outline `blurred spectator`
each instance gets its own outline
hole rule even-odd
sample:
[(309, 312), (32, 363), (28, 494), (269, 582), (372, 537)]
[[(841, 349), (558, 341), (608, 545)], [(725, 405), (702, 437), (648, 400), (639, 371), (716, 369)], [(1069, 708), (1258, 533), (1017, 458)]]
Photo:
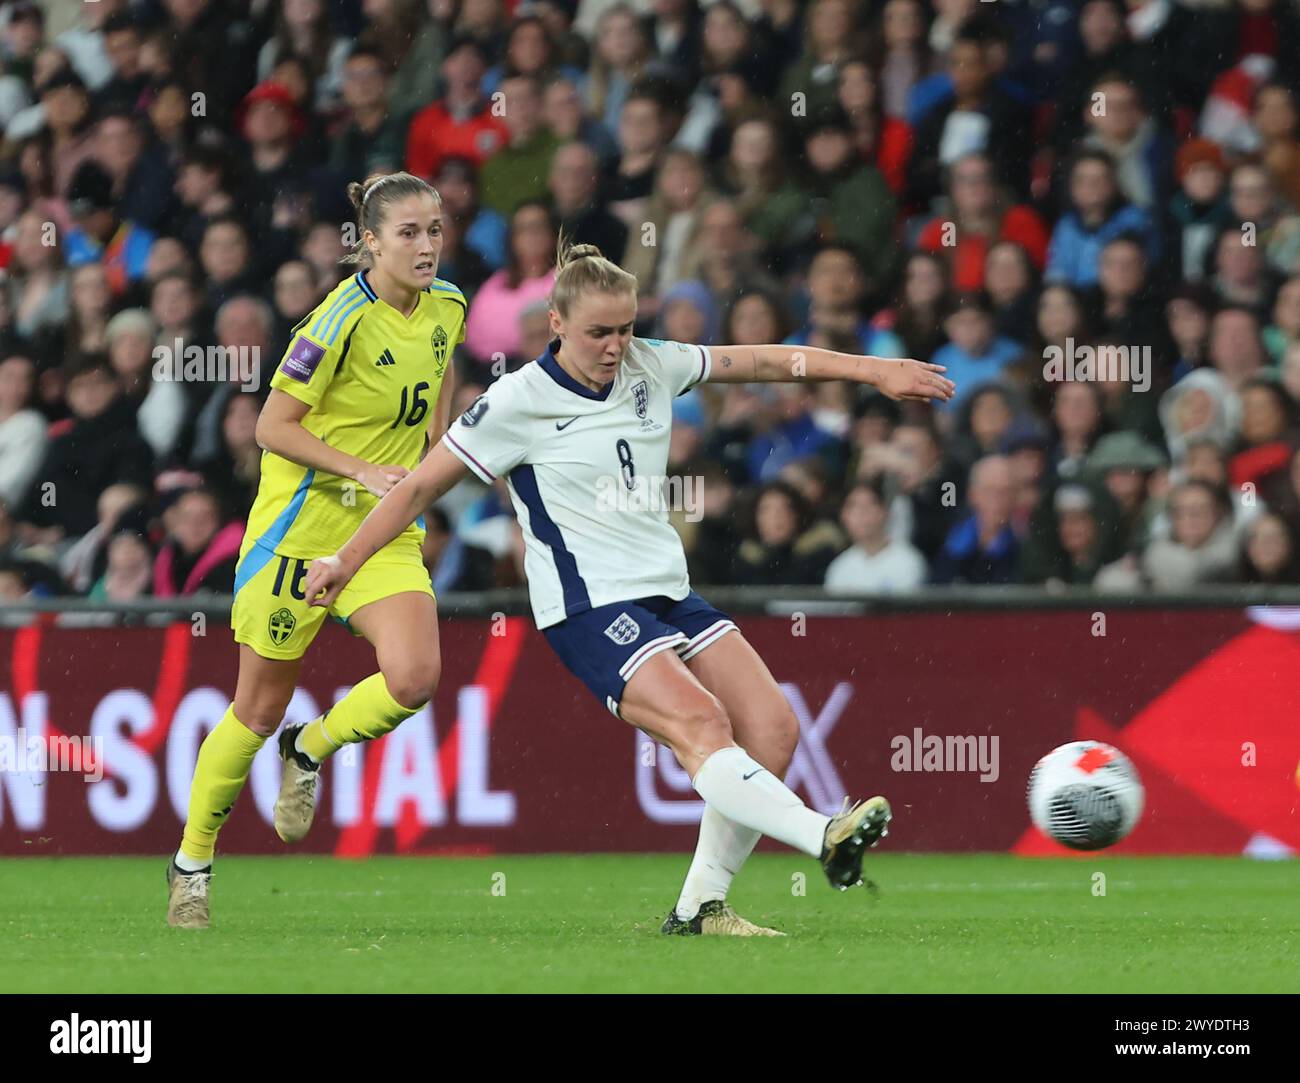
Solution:
[(481, 174), (482, 202), (487, 207), (507, 216), (520, 202), (543, 199), (547, 194), (547, 182), (551, 159), (561, 141), (542, 124), (540, 84), (535, 76), (515, 75), (507, 78), (500, 87), (508, 105), (505, 114), (508, 136), (505, 144), (484, 163)]
[(195, 458), (195, 464), (203, 476), (205, 486), (219, 498), (224, 518), (246, 521), (256, 495), (260, 474), (262, 451), (255, 438), (255, 429), (262, 401), (256, 396), (249, 394), (232, 394), (226, 397), (221, 422), (221, 446), (208, 458)]
[(145, 536), (131, 531), (123, 531), (114, 535), (108, 543), (106, 569), (89, 591), (89, 600), (115, 603), (132, 601), (148, 596), (152, 588), (154, 556)]
[(1233, 527), (1231, 502), (1223, 488), (1199, 481), (1188, 481), (1174, 488), (1170, 498), (1172, 534), (1169, 538), (1153, 540), (1144, 552), (1141, 562), (1141, 574), (1156, 591), (1188, 590), (1202, 583), (1233, 581), (1238, 562), (1238, 548)]
[(1051, 586), (1089, 586), (1103, 565), (1117, 559), (1122, 551), (1123, 533), (1117, 526), (1114, 506), (1105, 495), (1077, 482), (1068, 482), (1047, 495), (1031, 523), (1030, 535), (1021, 553), (1019, 579), (1026, 583), (1042, 583)]
[(439, 596), (445, 591), (490, 589), (495, 585), (494, 562), (491, 552), (469, 544), (452, 531), (446, 511), (436, 506), (425, 511), (426, 533), (421, 546), (424, 562), (430, 573), (432, 587)]
[(908, 120), (908, 102), (913, 89), (921, 80), (934, 74), (941, 68), (941, 61), (932, 48), (927, 32), (928, 8), (918, 0), (888, 0), (881, 9), (879, 35), (882, 56), (881, 81), (884, 113), (891, 118)]
[(875, 68), (863, 59), (851, 59), (838, 68), (837, 101), (847, 117), (852, 129), (854, 147), (864, 162), (877, 168), (896, 197), (903, 197), (906, 193), (906, 167), (913, 148), (913, 134), (909, 126), (899, 117), (886, 114), (884, 98)]
[(487, 55), (482, 44), (472, 37), (462, 35), (450, 42), (440, 68), (446, 89), (443, 97), (422, 109), (411, 119), (405, 144), (405, 169), (417, 176), (432, 178), (438, 171), (445, 156), (465, 157), (479, 167), (510, 140), (510, 129), (481, 93), (481, 82), (487, 67)]
[(1148, 113), (1140, 92), (1132, 80), (1121, 73), (1111, 72), (1100, 76), (1092, 85), (1091, 98), (1104, 102), (1104, 110), (1087, 109), (1084, 123), (1089, 130), (1082, 140), (1080, 146), (1105, 151), (1115, 164), (1119, 190), (1130, 205), (1157, 214), (1169, 203), (1173, 150), (1169, 138)]
[(490, 94), (502, 86), (504, 80), (514, 76), (525, 76), (538, 80), (541, 85), (557, 73), (568, 79), (580, 82), (584, 76), (579, 68), (565, 62), (543, 15), (531, 9), (527, 14), (517, 13), (510, 25), (503, 52), (503, 61), (488, 70), (482, 82), (483, 91)]
[(968, 487), (969, 514), (952, 529), (934, 561), (931, 571), (931, 582), (942, 585), (956, 583), (981, 584), (1009, 583), (1015, 579), (1021, 543), (1009, 525), (1014, 495), (1010, 465), (1002, 455), (984, 457), (972, 467)]
[(208, 283), (206, 303), (209, 309), (215, 311), (232, 298), (240, 294), (259, 292), (260, 282), (253, 264), (253, 252), (251, 239), (240, 218), (233, 215), (223, 215), (211, 220), (204, 229), (199, 255), (201, 266)]
[(71, 307), (63, 336), (63, 355), (73, 358), (83, 354), (106, 352), (108, 347), (107, 333), (113, 301), (107, 268), (101, 263), (93, 262), (80, 265), (69, 274)]
[(557, 240), (555, 222), (546, 204), (534, 201), (521, 204), (511, 216), (507, 265), (487, 279), (471, 303), (466, 324), (465, 350), (475, 359), (484, 363), (493, 362), (495, 353), (509, 358), (516, 356), (519, 348), (519, 313), (531, 302), (549, 295), (555, 276), (554, 266)]
[(620, 218), (610, 213), (598, 196), (599, 182), (599, 164), (595, 152), (585, 143), (574, 141), (560, 146), (552, 156), (548, 178), (548, 187), (556, 216), (565, 235), (577, 243), (595, 244), (604, 253), (625, 253), (629, 229)]
[[(508, 217), (481, 205), (479, 198), (478, 173), (473, 163), (463, 158), (445, 157), (435, 178), (435, 185), (441, 197), (445, 229), (449, 220), (460, 231), (461, 239), (450, 253), (446, 240), (440, 264), (468, 249), (472, 263), (468, 263), (462, 258), (456, 259), (456, 265), (474, 269), (466, 283), (448, 272), (448, 276), (465, 288), (477, 288), (491, 271), (499, 270), (505, 264), (507, 252)], [(476, 278), (481, 270), (482, 278)]]
[(57, 241), (57, 228), (33, 208), (22, 215), (16, 225), (13, 251), (7, 283), (15, 332), (22, 338), (33, 340), (60, 328), (67, 319), (69, 302), (67, 277), (61, 251)]
[(612, 132), (619, 127), (623, 106), (635, 82), (646, 69), (653, 52), (653, 46), (644, 25), (629, 5), (619, 2), (606, 7), (597, 21), (586, 91), (587, 104), (593, 115)]
[(223, 150), (199, 144), (184, 151), (175, 185), (179, 205), (174, 218), (176, 234), (190, 250), (198, 251), (206, 230), (211, 222), (234, 211), (236, 206), (233, 190), (233, 163)]
[(273, 330), (269, 352), (271, 358), (281, 358), (288, 347), (294, 327), (323, 299), (316, 287), (311, 267), (303, 261), (295, 260), (281, 264), (275, 275), (273, 289)]
[(618, 157), (618, 146), (611, 131), (600, 119), (585, 112), (578, 81), (561, 75), (552, 75), (543, 84), (542, 115), (547, 129), (562, 142), (580, 142), (589, 148), (597, 158), (602, 168), (609, 166)]
[(74, 72), (65, 69), (50, 76), (39, 85), (38, 90), (46, 129), (49, 134), (53, 189), (56, 194), (69, 199), (69, 188), (78, 170), (94, 152), (94, 120), (91, 102), (83, 82)]
[(997, 383), (981, 382), (970, 384), (971, 389), (958, 411), (949, 441), (949, 462), (964, 478), (976, 461), (1001, 450), (1019, 411), (1019, 405), (1010, 389)]
[(1260, 159), (1272, 175), (1275, 189), (1294, 207), (1300, 207), (1300, 109), (1297, 105), (1296, 89), (1281, 82), (1269, 82), (1259, 87), (1255, 94), (1252, 122), (1260, 142)]
[(807, 531), (811, 524), (810, 509), (796, 488), (784, 481), (769, 481), (760, 489), (754, 502), (751, 519), (736, 556), (736, 582), (748, 585), (819, 584), (824, 582), (827, 569), (837, 550)]
[(1295, 538), (1291, 528), (1285, 519), (1275, 513), (1264, 513), (1252, 521), (1246, 531), (1237, 578), (1244, 583), (1294, 585), (1300, 581), (1300, 565), (1297, 561)]
[(111, 541), (119, 530), (143, 533), (148, 527), (146, 504), (149, 493), (139, 485), (123, 483), (108, 486), (99, 496), (97, 504), (97, 520), (94, 526), (65, 551), (59, 562), (59, 570), (69, 588), (77, 594), (87, 594), (109, 566)]
[(344, 108), (331, 141), (329, 163), (338, 176), (349, 180), (365, 178), (373, 173), (395, 171), (401, 166), (404, 152), (404, 132), (392, 111), (389, 99), (389, 74), (382, 56), (372, 48), (357, 47), (348, 55), (342, 71), (342, 98)]
[(894, 495), (890, 505), (890, 536), (910, 541), (932, 563), (957, 519), (958, 497), (958, 480), (944, 461), (941, 438), (931, 423), (902, 422), (894, 429), (887, 442), (868, 446), (857, 465), (857, 479), (868, 480), (883, 476)]
[(955, 160), (946, 171), (948, 197), (946, 206), (922, 228), (916, 243), (918, 248), (940, 254), (950, 266), (950, 280), (958, 291), (980, 290), (985, 285), (985, 265), (991, 246), (1004, 241), (1014, 242), (1024, 250), (1037, 270), (1042, 271), (1050, 236), (1043, 222), (1030, 206), (1015, 204), (998, 190), (992, 161), (983, 153), (972, 153)]
[(808, 273), (809, 313), (808, 322), (784, 340), (787, 344), (801, 345), (810, 344), (814, 334), (842, 335), (855, 339), (861, 354), (897, 358), (903, 354), (902, 343), (893, 332), (873, 325), (864, 316), (862, 308), (868, 285), (856, 250), (840, 244), (823, 246), (813, 258)]
[(1166, 466), (1164, 456), (1158, 449), (1131, 432), (1116, 432), (1102, 436), (1086, 459), (1084, 476), (1101, 482), (1116, 505), (1120, 519), (1120, 535), (1128, 551), (1140, 550), (1150, 537), (1152, 521), (1159, 507), (1152, 498), (1153, 476)]
[(186, 397), (178, 381), (155, 378), (153, 351), (156, 330), (151, 316), (142, 309), (127, 309), (114, 316), (107, 326), (106, 337), (109, 360), (126, 400), (134, 411), (139, 432), (151, 449), (157, 462), (165, 460), (175, 446), (186, 418)]
[(1060, 479), (1073, 478), (1077, 476), (1102, 432), (1104, 421), (1101, 392), (1097, 384), (1071, 381), (1064, 381), (1056, 385), (1050, 421), (1056, 435), (1049, 456), (1052, 472)]
[(843, 442), (833, 434), (818, 426), (813, 415), (814, 393), (809, 385), (801, 383), (777, 384), (774, 396), (774, 423), (752, 439), (747, 452), (748, 477), (754, 481), (767, 481), (775, 478), (788, 463), (814, 454), (824, 458), (833, 475), (840, 476), (843, 472), (845, 453)]
[(1176, 177), (1179, 188), (1168, 206), (1172, 229), (1169, 257), (1176, 277), (1188, 282), (1197, 282), (1204, 278), (1210, 249), (1220, 232), (1233, 221), (1226, 193), (1226, 164), (1221, 150), (1214, 142), (1204, 139), (1189, 139), (1178, 150), (1175, 161)]
[(0, 360), (0, 505), (11, 508), (21, 506), (29, 487), (41, 463), (46, 444), (46, 421), (33, 407), (36, 370), (30, 358), (19, 355), (11, 355)]
[(335, 35), (325, 0), (285, 0), (279, 7), (274, 36), (265, 42), (257, 55), (257, 79), (262, 80), (270, 79), (273, 67), (286, 57), (293, 56), (307, 64), (316, 85), (314, 108), (326, 111), (336, 104), (340, 96), (344, 80), (343, 69), (352, 44), (348, 39)]
[(909, 256), (904, 267), (902, 282), (893, 310), (885, 313), (907, 356), (926, 361), (948, 340), (942, 326), (951, 302), (946, 264), (938, 255), (926, 252), (917, 252)]
[(1022, 354), (1022, 346), (997, 334), (992, 312), (986, 297), (974, 292), (957, 296), (943, 324), (948, 343), (936, 350), (931, 359), (932, 363), (946, 367), (946, 377), (957, 384), (956, 396), (945, 405), (947, 410), (957, 410), (967, 394), (983, 382), (998, 379), (1007, 365)]
[(1266, 362), (1266, 353), (1261, 337), (1259, 319), (1250, 308), (1233, 305), (1220, 307), (1211, 319), (1208, 346), (1208, 359), (1211, 366), (1223, 377), (1230, 388), (1237, 391), (1250, 379), (1261, 372)]
[(1039, 292), (1037, 279), (1038, 275), (1029, 255), (1020, 244), (1010, 241), (1002, 241), (991, 246), (985, 258), (984, 288), (993, 310), (996, 332), (1000, 337), (1023, 344), (1033, 341), (1036, 315), (1035, 308)]
[(217, 350), (211, 353), (225, 362), (225, 381), (213, 385), (195, 420), (189, 456), (196, 461), (207, 461), (217, 456), (222, 441), (221, 427), (228, 399), (239, 394), (265, 393), (272, 370), (279, 360), (270, 356), (272, 314), (269, 306), (256, 296), (236, 296), (221, 306), (216, 314), (214, 325)]
[(1024, 134), (1031, 129), (1025, 106), (1008, 92), (1004, 85), (996, 83), (986, 41), (973, 29), (959, 31), (946, 58), (953, 93), (927, 112), (916, 124), (915, 143), (909, 174), (909, 189), (922, 210), (940, 193), (941, 171), (970, 153), (982, 153), (996, 165), (998, 176), (1015, 201), (1022, 201), (1029, 193), (1029, 146)]
[(363, 7), (368, 23), (356, 42), (359, 48), (372, 50), (381, 57), (390, 76), (389, 97), (392, 116), (404, 125), (413, 114), (435, 98), (439, 69), (446, 53), (448, 28), (447, 5), (435, 0), (368, 0)]
[(604, 178), (604, 192), (610, 211), (623, 221), (631, 231), (636, 230), (644, 219), (655, 178), (668, 137), (668, 105), (661, 87), (647, 82), (633, 87), (626, 96), (620, 111), (616, 130), (620, 156), (606, 170)]
[(1282, 283), (1274, 299), (1271, 314), (1271, 322), (1263, 330), (1262, 337), (1272, 365), (1280, 367), (1289, 348), (1300, 341), (1300, 273)]
[(182, 493), (177, 499), (169, 523), (169, 535), (156, 557), (153, 572), (153, 594), (161, 598), (202, 593), (229, 593), (233, 586), (235, 568), (244, 530), (244, 522), (222, 523), (220, 506), (216, 497), (205, 490), (198, 489)]
[(1240, 388), (1241, 426), (1237, 448), (1229, 463), (1229, 480), (1234, 491), (1249, 486), (1254, 493), (1271, 483), (1275, 475), (1286, 469), (1297, 437), (1293, 405), (1285, 389), (1273, 379), (1261, 377), (1249, 380)]
[(106, 269), (109, 288), (114, 296), (122, 296), (129, 286), (144, 276), (154, 237), (153, 233), (137, 223), (120, 219), (113, 191), (113, 180), (101, 166), (89, 160), (78, 169), (68, 190), (68, 207), (77, 226), (68, 235), (65, 255), (70, 268), (89, 262), (101, 262)]
[(116, 481), (150, 485), (152, 452), (137, 432), (133, 408), (119, 389), (107, 359), (92, 354), (69, 375), (65, 391), (72, 418), (50, 432), (50, 442), (24, 506), (22, 519), (33, 527), (32, 540), (50, 542), (81, 536), (95, 525), (98, 495)]
[(1140, 209), (1126, 203), (1117, 183), (1113, 161), (1104, 151), (1084, 149), (1076, 152), (1066, 170), (1067, 208), (1053, 231), (1048, 251), (1045, 279), (1050, 282), (1062, 282), (1079, 288), (1096, 284), (1101, 249), (1111, 238), (1130, 231), (1144, 240), (1149, 259), (1159, 257), (1158, 243), (1148, 215)]
[(828, 592), (837, 594), (882, 593), (905, 593), (917, 589), (925, 582), (927, 571), (925, 560), (919, 552), (907, 542), (890, 537), (888, 529), (888, 502), (880, 482), (860, 481), (851, 487), (845, 498), (841, 514), (841, 521), (852, 545), (828, 565), (825, 583)]
[[(97, 36), (109, 68), (107, 80), (100, 85), (99, 80), (102, 68), (93, 75), (85, 72), (85, 63), (78, 65), (88, 83), (97, 93), (98, 100), (107, 108), (134, 111), (141, 101), (149, 85), (149, 77), (141, 66), (142, 29), (134, 16), (127, 11), (124, 2), (97, 5), (109, 10), (98, 12), (101, 19)], [(67, 48), (67, 34), (60, 37), (60, 44)]]
[(645, 219), (629, 237), (620, 265), (638, 277), (641, 311), (648, 315), (654, 312), (664, 291), (679, 284), (683, 278), (682, 268), (689, 240), (697, 233), (702, 214), (715, 197), (708, 187), (707, 176), (698, 157), (690, 151), (670, 148), (662, 157), (653, 193), (647, 204)]
[(1287, 203), (1277, 192), (1272, 175), (1259, 163), (1244, 160), (1233, 167), (1229, 183), (1229, 201), (1233, 219), (1240, 224), (1250, 224), (1250, 237), (1239, 226), (1234, 229), (1240, 246), (1253, 248), (1255, 254), (1262, 254), (1262, 267), (1273, 273), (1286, 275), (1294, 272), (1300, 257), (1300, 216), (1295, 205)]

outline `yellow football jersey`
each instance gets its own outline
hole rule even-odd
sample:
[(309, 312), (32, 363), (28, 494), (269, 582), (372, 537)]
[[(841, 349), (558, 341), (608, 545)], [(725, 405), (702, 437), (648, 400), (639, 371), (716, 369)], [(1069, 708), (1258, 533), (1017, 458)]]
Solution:
[[(455, 344), (463, 341), (467, 303), (460, 289), (438, 278), (421, 294), (409, 319), (375, 295), (363, 270), (345, 280), (293, 329), (293, 338), (270, 384), (311, 406), (301, 424), (325, 443), (371, 464), (396, 464), (414, 470), (424, 449), (426, 433)], [(356, 482), (291, 462), (271, 452), (263, 452), (258, 493), (250, 515), (236, 579), (235, 591), (261, 568), (256, 559), (241, 559), (255, 546), (263, 553), (311, 558), (330, 554), (343, 545), (379, 499)], [(422, 522), (405, 532), (418, 540), (423, 535)]]

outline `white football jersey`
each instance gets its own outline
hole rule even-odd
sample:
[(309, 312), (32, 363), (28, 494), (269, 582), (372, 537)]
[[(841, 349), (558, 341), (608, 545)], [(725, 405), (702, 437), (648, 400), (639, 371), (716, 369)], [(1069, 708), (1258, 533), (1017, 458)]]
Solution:
[(669, 523), (665, 485), (674, 398), (708, 378), (712, 358), (704, 346), (633, 337), (614, 380), (601, 392), (593, 392), (563, 371), (553, 354), (560, 344), (556, 338), (540, 358), (499, 379), (454, 422), (442, 440), (485, 483), (504, 476), (525, 538), (525, 569), (536, 626), (544, 628), (593, 607), (650, 596), (683, 599), (690, 591), (685, 555), (678, 535)]

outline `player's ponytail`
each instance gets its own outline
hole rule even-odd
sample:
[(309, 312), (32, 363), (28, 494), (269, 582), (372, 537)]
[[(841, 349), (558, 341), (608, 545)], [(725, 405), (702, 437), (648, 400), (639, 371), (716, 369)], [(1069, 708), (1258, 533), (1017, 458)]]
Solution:
[(429, 193), (440, 203), (440, 197), (436, 189), (428, 182), (407, 172), (371, 174), (365, 181), (348, 183), (347, 195), (356, 215), (357, 237), (353, 252), (343, 257), (339, 262), (369, 266), (372, 262), (370, 251), (363, 240), (367, 229), (378, 235), (385, 219), (388, 205), (412, 195)]
[(552, 307), (564, 317), (568, 317), (571, 306), (579, 297), (588, 292), (621, 293), (630, 291), (635, 295), (638, 289), (638, 278), (604, 256), (597, 246), (589, 244), (570, 244), (561, 230), (557, 246), (556, 277), (550, 301)]

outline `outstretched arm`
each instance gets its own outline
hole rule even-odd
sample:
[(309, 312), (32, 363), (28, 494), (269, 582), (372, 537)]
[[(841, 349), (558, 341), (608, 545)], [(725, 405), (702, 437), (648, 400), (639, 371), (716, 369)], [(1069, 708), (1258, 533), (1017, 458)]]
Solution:
[(452, 488), (468, 473), (468, 468), (439, 441), (417, 467), (390, 490), (370, 512), (351, 537), (337, 553), (311, 562), (306, 581), (306, 593), (311, 605), (329, 606), (369, 557), (398, 536), (435, 501)]
[(816, 347), (793, 345), (722, 345), (709, 347), (712, 359), (709, 382), (790, 382), (844, 380), (872, 385), (892, 399), (947, 401), (953, 397), (955, 384), (943, 376), (944, 367), (909, 359), (893, 359), (840, 353)]

